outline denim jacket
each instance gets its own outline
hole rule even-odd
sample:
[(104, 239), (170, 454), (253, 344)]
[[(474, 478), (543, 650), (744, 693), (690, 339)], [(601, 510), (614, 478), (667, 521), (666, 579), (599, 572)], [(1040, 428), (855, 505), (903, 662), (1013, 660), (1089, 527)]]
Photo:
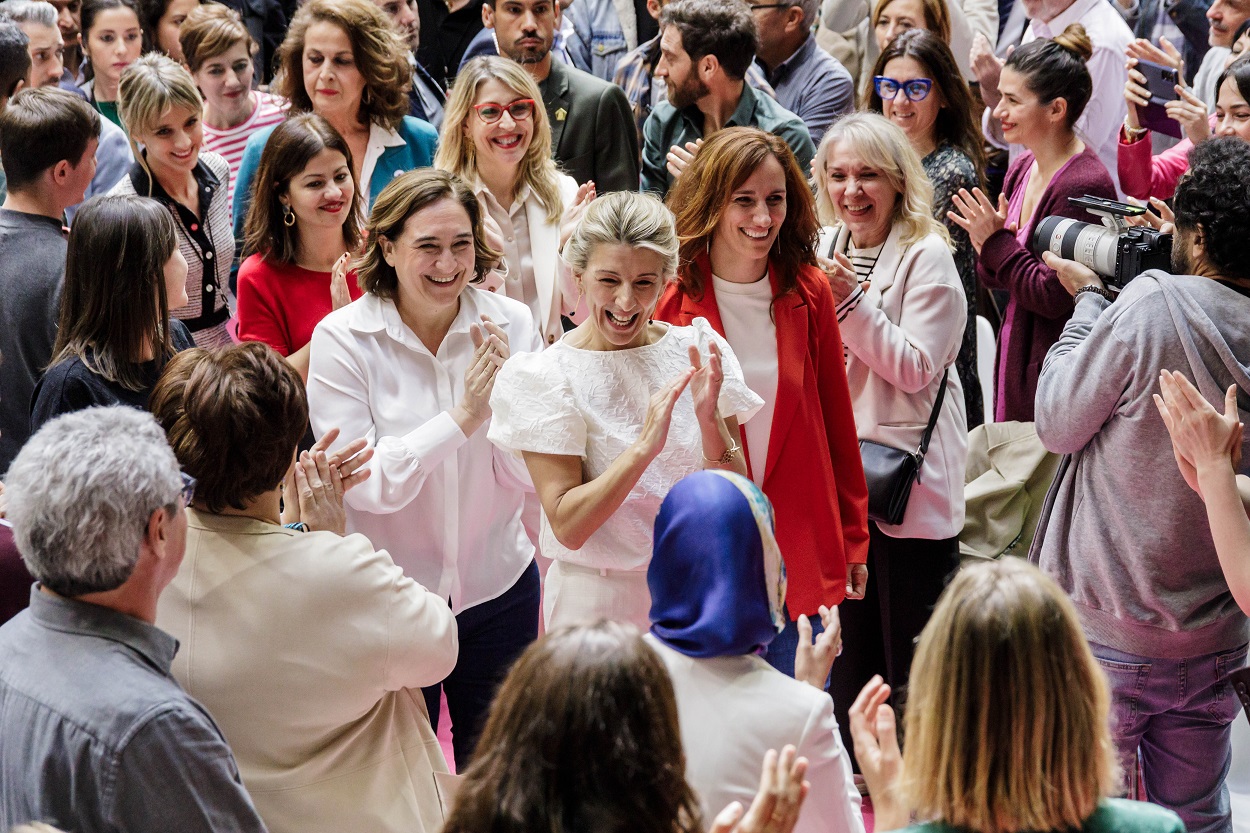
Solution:
[(575, 66), (609, 82), (613, 80), (617, 64), (626, 53), (638, 46), (636, 21), (633, 0), (576, 0), (565, 13), (566, 20), (572, 23), (572, 32), (567, 41), (568, 50)]

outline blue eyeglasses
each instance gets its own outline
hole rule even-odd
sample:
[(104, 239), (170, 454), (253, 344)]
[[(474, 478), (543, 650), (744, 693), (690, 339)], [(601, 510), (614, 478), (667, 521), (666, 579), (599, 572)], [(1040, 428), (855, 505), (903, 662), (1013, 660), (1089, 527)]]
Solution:
[(874, 88), (878, 96), (884, 101), (894, 101), (901, 90), (909, 101), (916, 102), (924, 100), (930, 94), (933, 84), (933, 80), (925, 78), (913, 79), (903, 82), (884, 76), (874, 76)]

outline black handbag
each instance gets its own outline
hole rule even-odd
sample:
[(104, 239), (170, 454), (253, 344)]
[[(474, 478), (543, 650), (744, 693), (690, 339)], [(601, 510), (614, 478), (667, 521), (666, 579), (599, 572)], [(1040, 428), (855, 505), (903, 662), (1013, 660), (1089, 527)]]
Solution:
[(868, 518), (879, 523), (896, 525), (902, 522), (913, 485), (922, 466), (945, 396), (949, 367), (943, 377), (928, 423), (917, 450), (913, 452), (899, 449), (869, 440), (859, 439), (859, 447), (868, 489)]

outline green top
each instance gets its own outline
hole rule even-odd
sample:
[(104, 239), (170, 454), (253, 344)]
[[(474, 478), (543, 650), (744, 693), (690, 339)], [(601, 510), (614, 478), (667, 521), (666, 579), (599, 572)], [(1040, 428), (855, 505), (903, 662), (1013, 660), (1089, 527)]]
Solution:
[[(1174, 812), (1149, 803), (1112, 798), (1102, 800), (1096, 810), (1084, 823), (1080, 829), (1082, 833), (1185, 833), (1184, 824)], [(933, 822), (911, 826), (905, 829), (905, 833), (963, 833), (957, 829), (940, 822)]]
[(118, 110), (118, 106), (116, 102), (106, 102), (93, 100), (93, 104), (99, 113), (111, 121), (120, 128), (124, 129)]

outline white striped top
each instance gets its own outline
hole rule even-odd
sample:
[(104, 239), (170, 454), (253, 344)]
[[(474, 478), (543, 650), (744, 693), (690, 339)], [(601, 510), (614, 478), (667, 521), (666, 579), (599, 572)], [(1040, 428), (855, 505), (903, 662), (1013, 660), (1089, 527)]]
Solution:
[(255, 104), (252, 115), (242, 123), (232, 128), (221, 130), (212, 127), (206, 123), (203, 124), (203, 142), (202, 149), (219, 154), (226, 160), (230, 174), (226, 205), (232, 205), (234, 185), (247, 140), (254, 132), (278, 123), (284, 120), (289, 103), (283, 98), (265, 92), (251, 91)]

